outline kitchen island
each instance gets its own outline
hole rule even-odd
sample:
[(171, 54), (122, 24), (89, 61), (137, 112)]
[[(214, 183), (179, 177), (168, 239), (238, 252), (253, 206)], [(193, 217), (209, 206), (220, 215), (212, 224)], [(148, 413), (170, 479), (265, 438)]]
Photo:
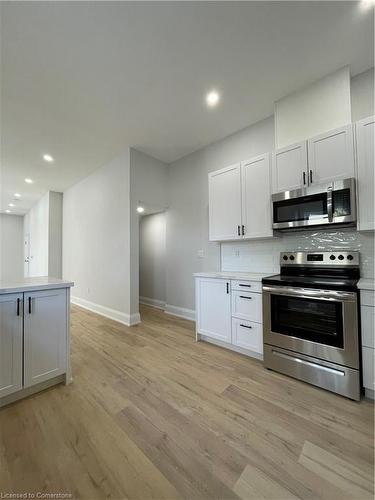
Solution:
[(70, 289), (74, 284), (68, 281), (46, 277), (20, 279), (12, 281), (0, 281), (0, 407), (61, 382), (67, 384), (71, 382), (70, 358)]

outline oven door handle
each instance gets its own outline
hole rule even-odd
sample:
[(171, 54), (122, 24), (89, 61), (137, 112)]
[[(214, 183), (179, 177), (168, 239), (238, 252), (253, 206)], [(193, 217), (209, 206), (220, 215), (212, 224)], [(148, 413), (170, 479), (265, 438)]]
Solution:
[(338, 302), (356, 302), (356, 292), (349, 292), (314, 289), (308, 289), (304, 288), (292, 287), (275, 286), (275, 287), (263, 285), (262, 290), (264, 292), (276, 295), (281, 295), (294, 297), (307, 298), (313, 298), (319, 300), (326, 300)]

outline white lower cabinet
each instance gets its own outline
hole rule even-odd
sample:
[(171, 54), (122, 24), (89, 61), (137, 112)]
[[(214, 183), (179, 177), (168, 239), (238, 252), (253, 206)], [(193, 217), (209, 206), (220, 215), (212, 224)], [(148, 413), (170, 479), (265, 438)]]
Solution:
[(361, 310), (361, 329), (362, 351), (362, 363), (363, 385), (368, 396), (374, 398), (375, 392), (375, 371), (374, 367), (375, 363), (375, 340), (374, 336), (375, 312), (375, 300), (374, 291), (366, 290), (360, 290)]
[(23, 342), (22, 338), (23, 334), (22, 302), (23, 294), (8, 294), (4, 295), (0, 295), (0, 398), (22, 389), (22, 362)]
[(251, 356), (261, 357), (263, 350), (262, 314), (262, 303), (261, 286), (259, 282), (231, 280), (227, 280), (220, 278), (211, 278), (197, 277), (196, 281), (197, 341), (201, 338), (227, 344), (228, 348), (241, 351)]

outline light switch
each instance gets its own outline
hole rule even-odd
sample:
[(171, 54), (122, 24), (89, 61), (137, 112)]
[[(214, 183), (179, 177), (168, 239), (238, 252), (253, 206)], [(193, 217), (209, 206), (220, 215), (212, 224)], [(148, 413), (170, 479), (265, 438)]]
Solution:
[(200, 258), (204, 258), (205, 256), (204, 250), (203, 249), (199, 249), (198, 251), (197, 249), (197, 257)]

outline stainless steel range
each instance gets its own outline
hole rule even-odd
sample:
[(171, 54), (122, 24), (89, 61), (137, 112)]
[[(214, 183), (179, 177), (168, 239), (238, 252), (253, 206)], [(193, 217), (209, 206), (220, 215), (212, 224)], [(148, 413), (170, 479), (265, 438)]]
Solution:
[(359, 347), (358, 306), (359, 252), (340, 251), (342, 252), (290, 252), (280, 253), (280, 275), (272, 276), (263, 279), (263, 317), (264, 363), (266, 367), (313, 384), (355, 400), (360, 400), (361, 381)]

